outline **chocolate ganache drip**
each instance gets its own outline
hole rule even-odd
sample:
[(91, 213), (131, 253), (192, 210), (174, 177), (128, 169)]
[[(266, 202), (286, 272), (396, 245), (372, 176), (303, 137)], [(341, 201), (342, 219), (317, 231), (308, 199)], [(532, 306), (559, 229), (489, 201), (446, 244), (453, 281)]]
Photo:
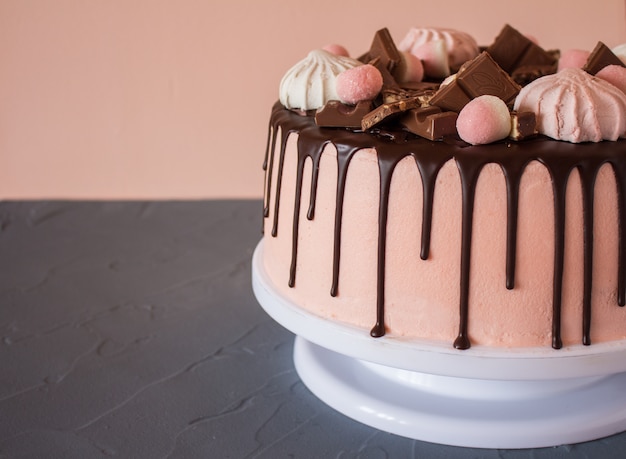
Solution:
[(583, 216), (583, 275), (582, 344), (590, 345), (593, 244), (593, 218), (594, 186), (598, 171), (606, 162), (612, 166), (617, 184), (619, 228), (618, 281), (617, 303), (622, 307), (626, 301), (626, 250), (624, 229), (626, 222), (626, 141), (611, 142), (611, 149), (604, 142), (575, 144), (552, 140), (542, 136), (520, 142), (504, 141), (487, 145), (470, 146), (456, 139), (430, 141), (400, 130), (389, 132), (359, 132), (346, 129), (319, 128), (311, 116), (303, 116), (286, 109), (278, 102), (272, 111), (263, 166), (266, 171), (264, 202), (264, 217), (270, 216), (272, 181), (279, 131), (281, 135), (274, 196), (272, 236), (276, 237), (284, 159), (289, 135), (298, 134), (297, 149), (296, 193), (292, 233), (292, 256), (288, 284), (295, 287), (297, 270), (299, 222), (305, 161), (310, 158), (312, 162), (311, 190), (307, 218), (314, 219), (317, 182), (320, 159), (327, 144), (332, 143), (337, 151), (337, 183), (334, 231), (332, 297), (339, 294), (339, 275), (343, 203), (347, 173), (354, 154), (363, 149), (375, 148), (380, 174), (380, 196), (379, 201), (376, 321), (370, 333), (374, 338), (385, 335), (385, 268), (387, 220), (390, 184), (396, 165), (408, 155), (414, 158), (421, 178), (423, 191), (423, 213), (420, 258), (428, 259), (436, 178), (442, 165), (454, 158), (461, 179), (462, 193), (462, 219), (460, 273), (459, 331), (453, 346), (459, 349), (470, 348), (469, 310), (470, 269), (474, 199), (478, 178), (485, 164), (496, 163), (502, 169), (506, 184), (507, 198), (506, 288), (514, 289), (519, 187), (525, 167), (534, 160), (543, 164), (551, 176), (554, 202), (554, 257), (552, 319), (552, 348), (562, 348), (561, 319), (565, 237), (565, 205), (567, 184), (572, 171), (578, 170), (582, 184)]

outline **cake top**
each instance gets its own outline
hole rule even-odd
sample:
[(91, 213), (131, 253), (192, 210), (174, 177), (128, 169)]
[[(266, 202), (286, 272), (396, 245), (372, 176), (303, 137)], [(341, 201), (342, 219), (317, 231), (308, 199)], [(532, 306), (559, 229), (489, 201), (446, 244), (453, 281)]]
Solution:
[(434, 141), (453, 135), (472, 145), (490, 143), (503, 140), (520, 141), (539, 133), (554, 139), (575, 143), (584, 142), (614, 141), (626, 134), (626, 67), (620, 58), (626, 45), (620, 45), (611, 50), (600, 41), (591, 52), (577, 50), (547, 51), (509, 25), (505, 25), (492, 44), (481, 50), (469, 34), (449, 29), (412, 28), (396, 46), (387, 28), (377, 31), (368, 51), (357, 59), (349, 58), (344, 47), (336, 45), (313, 51), (289, 70), (282, 79), (279, 92), (282, 105), (305, 116), (314, 116), (318, 126), (365, 131), (401, 129)]

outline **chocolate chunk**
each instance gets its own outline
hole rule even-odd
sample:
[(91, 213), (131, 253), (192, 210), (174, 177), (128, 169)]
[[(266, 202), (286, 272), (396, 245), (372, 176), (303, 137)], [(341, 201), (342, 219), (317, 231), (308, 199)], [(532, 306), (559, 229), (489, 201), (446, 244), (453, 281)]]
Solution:
[(519, 85), (513, 81), (509, 75), (503, 71), (487, 52), (483, 52), (474, 59), (463, 65), (454, 80), (443, 87), (430, 99), (430, 103), (443, 109), (458, 112), (473, 98), (483, 95), (493, 95), (498, 97), (508, 104), (512, 101), (521, 89)]
[(528, 65), (520, 66), (513, 70), (510, 75), (513, 80), (514, 81), (521, 86), (525, 86), (536, 79), (546, 75), (555, 74), (557, 67), (557, 63), (549, 65)]
[(457, 113), (449, 111), (442, 112), (438, 107), (430, 106), (409, 110), (401, 117), (400, 122), (406, 129), (413, 133), (430, 140), (437, 140), (447, 136), (457, 134), (456, 123), (458, 117)]
[(433, 83), (425, 83), (421, 85), (415, 85), (413, 89), (399, 88), (384, 88), (381, 92), (383, 103), (392, 103), (404, 100), (418, 98), (422, 105), (427, 105), (431, 97), (433, 96), (437, 89), (438, 85)]
[(441, 87), (430, 100), (430, 105), (435, 105), (444, 110), (448, 110), (458, 112), (472, 99), (457, 82), (456, 79), (451, 82)]
[(492, 57), (497, 64), (506, 72), (511, 73), (519, 67), (526, 66), (554, 66), (554, 71), (556, 71), (556, 60), (554, 54), (545, 50), (533, 42), (510, 25), (506, 24), (494, 41), (486, 50)]
[(382, 60), (378, 58), (375, 58), (367, 63), (371, 64), (376, 67), (380, 72), (382, 76), (383, 80), (383, 84), (382, 89), (395, 89), (399, 91), (400, 87)]
[(372, 105), (372, 101), (360, 101), (356, 106), (347, 105), (335, 100), (331, 100), (325, 104), (322, 108), (318, 109), (315, 115), (315, 121), (318, 126), (325, 127), (336, 127), (361, 128), (361, 122), (364, 116), (371, 111)]
[(510, 139), (518, 141), (537, 134), (536, 121), (536, 117), (534, 112), (517, 112), (511, 112), (511, 130), (509, 136)]
[(383, 66), (387, 68), (388, 71), (392, 73), (401, 60), (400, 54), (387, 28), (383, 28), (376, 32), (368, 54), (371, 59), (378, 58)]
[(602, 42), (598, 42), (596, 46), (588, 58), (582, 69), (592, 75), (596, 74), (603, 68), (609, 65), (614, 65), (625, 66), (621, 59), (617, 56)]
[(394, 116), (411, 109), (420, 107), (421, 103), (417, 97), (412, 99), (406, 99), (391, 103), (384, 103), (373, 110), (363, 117), (361, 124), (362, 129), (365, 130), (369, 129)]

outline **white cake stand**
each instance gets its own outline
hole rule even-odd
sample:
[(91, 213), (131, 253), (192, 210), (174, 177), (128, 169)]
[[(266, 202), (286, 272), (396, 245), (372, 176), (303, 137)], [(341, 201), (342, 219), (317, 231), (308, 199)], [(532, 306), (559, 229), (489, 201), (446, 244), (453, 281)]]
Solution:
[(316, 396), (341, 413), (372, 427), (409, 438), (450, 445), (487, 448), (531, 448), (583, 442), (611, 435), (626, 430), (626, 342), (565, 347), (557, 351), (550, 348), (507, 350), (475, 346), (463, 352), (442, 344), (408, 340), (390, 336), (374, 339), (364, 330), (324, 319), (304, 310), (279, 293), (262, 266), (263, 242), (256, 247), (252, 263), (253, 289), (260, 304), (273, 319), (295, 334), (294, 359), (296, 369), (303, 382)]

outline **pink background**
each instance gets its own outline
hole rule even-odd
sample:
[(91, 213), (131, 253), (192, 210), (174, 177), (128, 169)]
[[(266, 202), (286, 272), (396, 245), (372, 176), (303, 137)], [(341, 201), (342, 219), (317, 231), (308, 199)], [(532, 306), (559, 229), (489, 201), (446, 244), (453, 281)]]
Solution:
[(314, 48), (330, 43), (344, 44), (355, 56), (367, 50), (375, 30), (387, 26), (397, 42), (411, 26), (448, 26), (472, 33), (480, 44), (489, 44), (505, 22), (534, 37), (546, 48), (593, 48), (599, 39), (611, 47), (626, 41), (625, 4), (620, 0), (552, 2), (543, 0), (529, 0), (513, 2), (452, 0), (446, 2), (392, 1), (382, 3), (364, 0), (275, 1), (257, 2), (238, 0), (220, 3), (202, 0), (4, 0), (0, 2), (0, 199), (23, 198), (190, 198), (261, 197), (263, 177), (261, 166), (270, 107), (277, 98), (278, 82), (285, 71)]

